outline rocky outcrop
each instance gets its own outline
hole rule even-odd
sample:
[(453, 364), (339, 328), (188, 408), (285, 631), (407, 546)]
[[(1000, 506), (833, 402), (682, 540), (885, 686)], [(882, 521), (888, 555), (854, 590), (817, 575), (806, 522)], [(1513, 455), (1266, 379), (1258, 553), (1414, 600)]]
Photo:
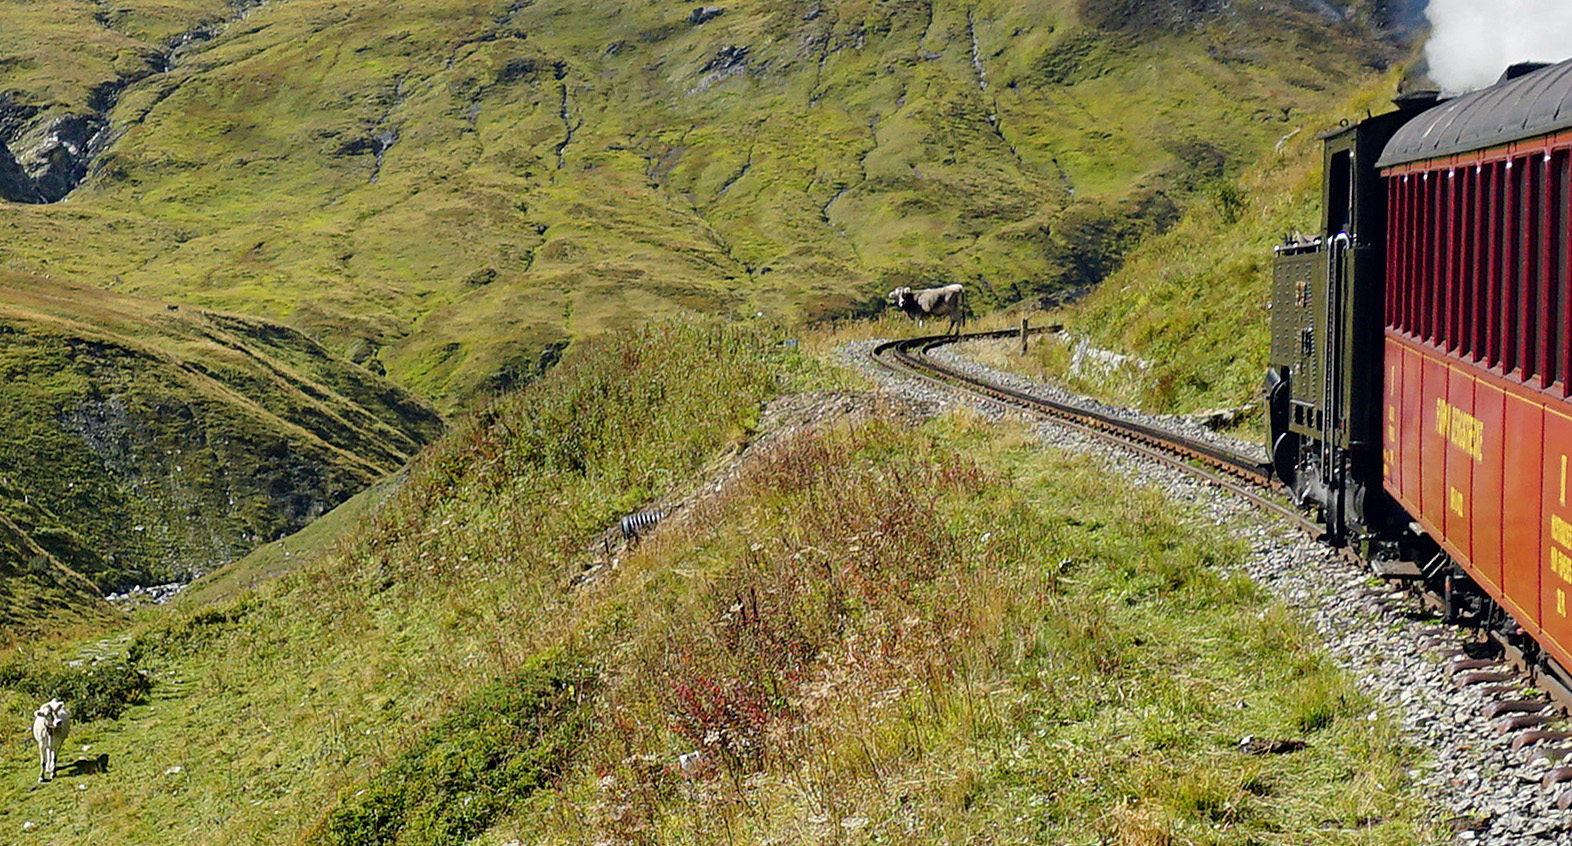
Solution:
[(37, 195), (29, 179), (8, 149), (0, 145), (0, 198), (18, 202), (34, 202), (29, 198)]
[[(139, 64), (93, 86), (84, 104), (32, 104), (18, 101), (11, 91), (0, 95), (0, 200), (44, 205), (62, 200), (88, 177), (96, 160), (114, 140), (110, 115), (124, 90), (142, 80), (174, 70), (183, 49), (213, 39), (227, 24), (209, 21), (158, 44), (142, 45)], [(250, 11), (265, 4), (266, 0), (232, 0), (232, 21), (244, 19)], [(100, 24), (112, 28), (107, 18), (99, 17)]]
[(20, 172), (21, 179), (15, 195), (6, 197), (21, 202), (54, 203), (68, 195), (87, 175), (90, 164), (103, 147), (109, 123), (107, 117), (99, 113), (51, 112), (42, 115), (17, 137), (8, 140), (7, 147)]
[(56, 202), (66, 197), (87, 176), (93, 161), (108, 145), (110, 138), (109, 112), (126, 86), (155, 72), (151, 53), (143, 73), (103, 82), (93, 88), (85, 103), (79, 106), (33, 104), (19, 101), (13, 93), (0, 94), (0, 198), (14, 202), (39, 204)]

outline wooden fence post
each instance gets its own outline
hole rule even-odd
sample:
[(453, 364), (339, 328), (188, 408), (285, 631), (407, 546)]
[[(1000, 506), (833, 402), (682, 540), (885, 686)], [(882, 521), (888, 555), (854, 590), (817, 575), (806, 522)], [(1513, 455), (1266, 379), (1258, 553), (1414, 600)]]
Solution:
[(1028, 318), (1024, 317), (1021, 319), (1020, 338), (1020, 355), (1025, 356), (1028, 351)]

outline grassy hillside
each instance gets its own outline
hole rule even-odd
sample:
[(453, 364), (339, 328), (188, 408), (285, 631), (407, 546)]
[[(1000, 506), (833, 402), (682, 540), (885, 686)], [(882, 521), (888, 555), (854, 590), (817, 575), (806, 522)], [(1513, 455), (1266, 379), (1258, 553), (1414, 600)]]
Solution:
[[(12, 103), (106, 122), (87, 179), (66, 204), (8, 207), (0, 256), (9, 265), (178, 302), (279, 319), (449, 408), (538, 371), (543, 347), (683, 309), (806, 319), (868, 310), (894, 284), (966, 280), (982, 307), (1100, 279), (1142, 235), (1167, 228), (1196, 193), (1240, 171), (1301, 119), (1339, 96), (1336, 85), (1390, 59), (1364, 4), (1133, 4), (1102, 0), (957, 5), (911, 0), (781, 3), (740, 0), (710, 18), (691, 5), (407, 0), (397, 5), (308, 0), (231, 5), (213, 2), (50, 4), (0, 2), (0, 38), (18, 58), (0, 70)], [(34, 150), (47, 114), (12, 109), (10, 147)]]
[(66, 564), (108, 591), (133, 583), (188, 578), (239, 557), (256, 545), (296, 530), (384, 474), (397, 469), (441, 428), (436, 414), (384, 379), (337, 357), (292, 329), (257, 319), (149, 301), (49, 279), (0, 271), (0, 467), (0, 517), (21, 539), (0, 561), (11, 567), (39, 557)]
[[(1002, 355), (990, 363), (1039, 376), (1051, 376), (1076, 390), (1114, 402), (1168, 413), (1257, 404), (1267, 356), (1272, 248), (1289, 233), (1314, 231), (1320, 217), (1322, 147), (1318, 136), (1338, 122), (1388, 110), (1401, 70), (1367, 79), (1332, 110), (1301, 116), (1266, 156), (1235, 179), (1217, 183), (1201, 194), (1170, 231), (1151, 237), (1132, 250), (1124, 264), (1085, 299), (1051, 317), (1070, 330), (1057, 341), (1036, 344), (1027, 360)], [(1075, 346), (1084, 338), (1094, 345), (1143, 360), (1147, 365), (1127, 364), (1109, 371), (1073, 368)]]
[(7, 638), (36, 636), (44, 632), (92, 631), (94, 627), (121, 622), (101, 596), (96, 586), (67, 562), (91, 558), (91, 551), (80, 546), (80, 538), (62, 531), (51, 514), (30, 502), (22, 492), (11, 487), (9, 482), (0, 480), (0, 495), (7, 506), (0, 513), (0, 630)]
[[(1184, 508), (1113, 479), (1088, 458), (1044, 452), (1023, 434), (958, 415), (912, 430), (898, 407), (858, 418), (830, 417), (729, 462), (761, 430), (764, 402), (783, 391), (836, 386), (837, 380), (763, 328), (688, 322), (646, 328), (614, 342), (580, 345), (548, 376), (443, 439), (371, 519), (296, 572), (208, 605), (193, 603), (85, 645), (37, 644), (0, 669), (0, 710), (16, 714), (67, 659), (83, 659), (81, 686), (116, 704), (74, 732), (64, 778), (30, 792), (27, 757), (17, 751), (0, 786), (0, 826), (39, 843), (356, 843), (931, 841), (1431, 843), (1406, 784), (1413, 757), (1296, 622), (1228, 568), (1245, 550), (1192, 528)], [(640, 546), (606, 567), (599, 532), (627, 510), (699, 495)], [(1303, 752), (1259, 759), (1236, 750), (1242, 734), (1310, 740)], [(834, 407), (826, 392), (778, 408)], [(111, 760), (106, 774), (76, 762), (102, 754)]]
[(329, 0), (0, 1), (0, 262), (9, 326), (0, 450), (11, 493), (0, 511), (60, 564), (108, 587), (199, 572), (296, 528), (404, 461), (437, 424), (412, 396), (445, 410), (469, 409), (542, 373), (566, 344), (674, 312), (765, 313), (788, 322), (871, 312), (894, 284), (967, 281), (977, 310), (1103, 279), (1139, 243), (1165, 231), (1340, 93), (1325, 81), (1359, 78), (1391, 57), (1369, 4), (1133, 4), (1104, 0), (952, 5), (904, 0), (637, 7), (597, 0), (545, 4), (412, 0), (392, 5)]

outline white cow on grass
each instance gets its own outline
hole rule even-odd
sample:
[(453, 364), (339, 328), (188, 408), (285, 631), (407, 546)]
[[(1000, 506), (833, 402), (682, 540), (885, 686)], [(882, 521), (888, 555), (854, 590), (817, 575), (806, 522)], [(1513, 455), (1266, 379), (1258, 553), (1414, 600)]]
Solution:
[(53, 778), (56, 769), (57, 753), (69, 733), (69, 714), (63, 702), (57, 699), (52, 699), (39, 707), (35, 714), (33, 733), (39, 747), (40, 761), (40, 783)]

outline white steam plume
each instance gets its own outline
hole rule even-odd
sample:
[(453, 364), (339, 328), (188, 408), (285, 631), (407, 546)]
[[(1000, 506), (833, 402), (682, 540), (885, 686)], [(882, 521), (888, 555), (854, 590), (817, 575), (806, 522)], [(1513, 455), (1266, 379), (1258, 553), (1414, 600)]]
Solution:
[(1526, 61), (1556, 62), (1572, 57), (1572, 3), (1567, 0), (1431, 0), (1425, 13), (1433, 28), (1426, 49), (1430, 78), (1449, 93), (1460, 93), (1492, 84), (1510, 64)]

